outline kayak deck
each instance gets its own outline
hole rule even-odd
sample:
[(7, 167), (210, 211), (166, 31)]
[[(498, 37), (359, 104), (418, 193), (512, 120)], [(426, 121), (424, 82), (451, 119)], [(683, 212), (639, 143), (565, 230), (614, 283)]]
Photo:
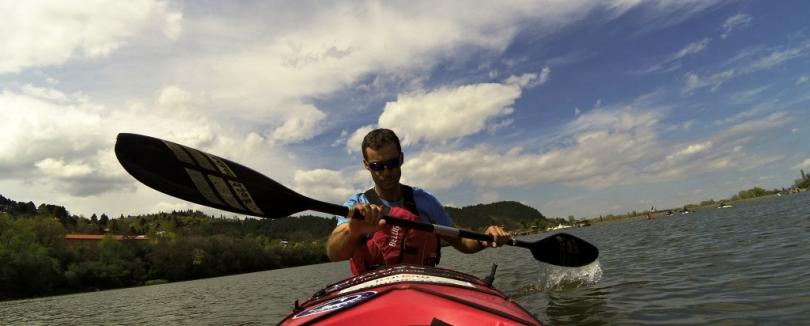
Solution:
[(409, 265), (397, 265), (351, 278), (328, 286), (317, 292), (282, 321), (281, 325), (338, 324), (342, 325), (387, 324), (430, 325), (540, 325), (539, 321), (517, 304), (476, 277), (455, 271), (440, 268)]

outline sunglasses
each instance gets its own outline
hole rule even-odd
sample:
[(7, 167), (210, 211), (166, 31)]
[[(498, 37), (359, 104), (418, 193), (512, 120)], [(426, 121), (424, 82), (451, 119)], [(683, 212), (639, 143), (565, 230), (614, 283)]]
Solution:
[(392, 170), (400, 167), (401, 163), (401, 156), (384, 162), (366, 162), (366, 164), (370, 170), (377, 172), (383, 171), (386, 167), (387, 169)]

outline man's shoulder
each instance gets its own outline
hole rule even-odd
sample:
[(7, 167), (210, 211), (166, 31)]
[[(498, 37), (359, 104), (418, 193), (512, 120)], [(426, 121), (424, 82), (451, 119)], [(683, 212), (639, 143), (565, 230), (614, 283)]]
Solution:
[(420, 210), (428, 218), (430, 223), (448, 226), (453, 226), (454, 224), (452, 220), (445, 211), (443, 206), (435, 196), (429, 192), (423, 189), (417, 187), (413, 187), (414, 197), (417, 206)]
[(427, 191), (421, 188), (417, 187), (412, 187), (414, 196), (414, 199), (418, 204), (420, 201), (425, 202), (433, 202), (438, 203), (438, 200), (434, 195)]
[(432, 197), (432, 195), (430, 193), (423, 189), (418, 187), (412, 186), (406, 186), (411, 188), (415, 197), (420, 196), (428, 196)]

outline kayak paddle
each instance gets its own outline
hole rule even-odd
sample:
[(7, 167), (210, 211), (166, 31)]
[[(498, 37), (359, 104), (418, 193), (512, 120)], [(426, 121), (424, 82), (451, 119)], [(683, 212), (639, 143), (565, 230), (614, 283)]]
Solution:
[[(283, 218), (302, 211), (311, 210), (329, 214), (362, 218), (358, 213), (345, 206), (325, 202), (306, 197), (251, 169), (232, 161), (172, 142), (148, 136), (128, 133), (119, 133), (115, 147), (116, 156), (126, 171), (142, 183), (160, 192), (198, 204), (236, 213), (267, 218)], [(513, 239), (509, 245), (530, 249), (536, 260), (555, 265), (569, 267), (578, 267), (590, 264), (598, 258), (599, 252), (595, 246), (570, 234), (558, 233), (534, 242)], [(386, 223), (433, 233), (448, 238), (466, 238), (491, 242), (494, 238), (487, 234), (434, 224), (416, 222), (385, 216)]]

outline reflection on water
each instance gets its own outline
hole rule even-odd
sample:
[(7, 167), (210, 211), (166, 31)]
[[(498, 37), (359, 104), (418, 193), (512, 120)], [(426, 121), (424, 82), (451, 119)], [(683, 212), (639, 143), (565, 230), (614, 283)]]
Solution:
[[(734, 204), (733, 208), (699, 210), (693, 214), (597, 225), (565, 231), (587, 240), (600, 248), (601, 256), (597, 263), (581, 269), (554, 267), (535, 261), (527, 249), (510, 247), (469, 255), (444, 250), (441, 266), (483, 277), (488, 275), (492, 262), (499, 265), (494, 285), (546, 323), (559, 325), (700, 324), (810, 324), (810, 207), (810, 194), (803, 193)], [(347, 263), (341, 262), (162, 285), (16, 301), (0, 302), (0, 325), (109, 324), (274, 324), (290, 312), (294, 300), (304, 298), (319, 288), (350, 275)], [(524, 239), (532, 241), (549, 235), (539, 234)]]
[(546, 310), (549, 319), (546, 321), (551, 324), (560, 325), (593, 325), (615, 324), (619, 312), (607, 304), (607, 298), (610, 293), (609, 289), (594, 286), (592, 287), (586, 287), (561, 290), (552, 290), (548, 292), (548, 304)]

